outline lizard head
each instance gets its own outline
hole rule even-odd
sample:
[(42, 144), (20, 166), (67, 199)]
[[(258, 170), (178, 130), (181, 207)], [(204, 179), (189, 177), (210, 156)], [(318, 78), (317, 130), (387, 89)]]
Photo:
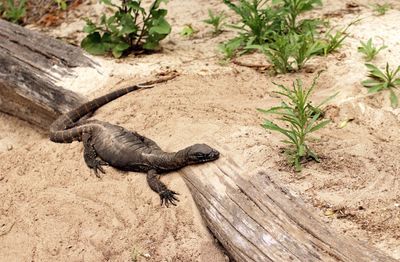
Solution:
[(206, 162), (215, 160), (219, 158), (220, 153), (216, 150), (205, 144), (196, 144), (191, 146), (186, 149), (186, 157), (189, 165), (190, 164), (194, 164)]

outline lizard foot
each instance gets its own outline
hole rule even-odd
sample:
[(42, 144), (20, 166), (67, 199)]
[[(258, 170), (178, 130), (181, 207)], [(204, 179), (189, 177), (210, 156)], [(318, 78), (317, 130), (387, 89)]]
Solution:
[(161, 201), (161, 207), (164, 203), (166, 207), (168, 207), (170, 203), (171, 204), (175, 206), (176, 206), (175, 200), (176, 201), (180, 202), (179, 201), (175, 195), (179, 195), (179, 193), (177, 193), (168, 189), (164, 191), (163, 191), (160, 193), (159, 193)]
[(91, 169), (92, 167), (94, 171), (96, 176), (99, 178), (100, 178), (100, 174), (98, 173), (98, 169), (101, 173), (105, 174), (105, 171), (102, 166), (108, 165), (108, 163), (102, 160), (94, 159), (92, 163), (90, 164), (92, 164)]

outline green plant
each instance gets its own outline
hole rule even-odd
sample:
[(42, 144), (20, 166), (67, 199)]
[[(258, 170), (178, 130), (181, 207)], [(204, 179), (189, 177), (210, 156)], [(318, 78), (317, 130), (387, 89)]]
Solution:
[(292, 34), (292, 42), (295, 43), (296, 47), (293, 56), (297, 66), (297, 69), (301, 69), (310, 58), (318, 53), (321, 48), (318, 42), (315, 41), (312, 34)]
[(393, 108), (398, 108), (398, 100), (397, 96), (394, 92), (393, 89), (400, 85), (400, 77), (396, 77), (400, 70), (400, 66), (393, 70), (390, 69), (388, 63), (386, 63), (385, 71), (380, 70), (377, 66), (368, 63), (364, 65), (366, 65), (369, 71), (369, 79), (362, 81), (363, 86), (367, 87), (369, 93), (375, 93), (383, 90), (388, 89), (390, 93), (390, 101)]
[(13, 0), (7, 0), (7, 2), (5, 5), (4, 3), (0, 5), (0, 16), (11, 22), (15, 23), (19, 23), (26, 14), (26, 4), (27, 0), (21, 0), (17, 3)]
[[(285, 15), (285, 20), (288, 28), (292, 31), (297, 31), (299, 27), (300, 29), (302, 26), (297, 24), (297, 19), (300, 14), (313, 9), (316, 5), (322, 5), (322, 4), (321, 0), (275, 0), (274, 3), (282, 3), (283, 5), (282, 7), (284, 11)], [(308, 20), (303, 20), (306, 21)]]
[[(233, 55), (260, 50), (264, 53), (276, 72), (281, 73), (293, 72), (302, 68), (312, 56), (319, 55), (326, 55), (338, 49), (346, 38), (348, 28), (359, 20), (354, 21), (342, 30), (332, 33), (332, 29), (328, 30), (326, 34), (321, 36), (317, 29), (324, 25), (322, 20), (316, 19), (299, 19), (300, 15), (305, 12), (311, 10), (318, 5), (322, 5), (322, 0), (235, 0), (237, 1), (224, 0), (225, 4), (241, 17), (241, 23), (231, 26), (239, 31), (239, 35), (235, 38), (225, 43), (222, 50), (230, 59)], [(232, 50), (234, 48), (239, 50)]]
[(340, 48), (343, 42), (347, 37), (348, 36), (347, 31), (350, 27), (359, 21), (360, 20), (355, 20), (345, 27), (344, 29), (336, 31), (333, 35), (332, 30), (334, 29), (332, 28), (325, 33), (325, 38), (321, 39), (318, 40), (320, 48), (318, 54), (326, 56), (331, 53), (336, 51), (339, 47)]
[(372, 7), (374, 12), (378, 15), (384, 15), (390, 8), (391, 10), (391, 5), (387, 3), (383, 3), (385, 4), (374, 4)]
[(269, 0), (238, 0), (236, 5), (232, 0), (224, 0), (224, 3), (232, 10), (241, 17), (241, 22), (238, 24), (229, 26), (238, 30), (239, 32), (239, 36), (243, 39), (243, 43), (258, 44), (264, 44), (275, 33), (281, 31), (283, 20), (278, 14), (278, 11), (274, 9), (268, 4)]
[(387, 48), (387, 46), (384, 46), (384, 45), (378, 48), (373, 45), (371, 37), (366, 43), (362, 41), (360, 41), (361, 46), (358, 47), (358, 52), (360, 52), (364, 54), (365, 56), (365, 60), (368, 62), (372, 60), (381, 50)]
[(216, 35), (220, 34), (222, 32), (222, 28), (225, 24), (224, 21), (226, 18), (225, 12), (223, 11), (217, 14), (214, 14), (212, 10), (210, 8), (208, 11), (209, 18), (202, 21), (204, 22), (212, 26), (213, 26), (213, 34)]
[(229, 60), (233, 58), (237, 52), (238, 48), (242, 45), (243, 39), (239, 37), (235, 38), (234, 38), (226, 42), (219, 45), (219, 49), (223, 54), (225, 58), (225, 60)]
[(58, 6), (58, 8), (65, 11), (66, 9), (67, 11), (67, 4), (66, 0), (54, 0), (54, 1)]
[[(311, 34), (298, 34), (293, 32), (285, 35), (276, 35), (271, 43), (262, 45), (263, 46), (257, 46), (267, 57), (269, 61), (272, 65), (276, 73), (285, 73), (293, 71), (300, 70), (310, 58), (318, 53), (320, 49), (320, 46), (318, 42), (315, 42)], [(250, 46), (251, 49), (255, 46)]]
[(315, 19), (305, 19), (300, 22), (298, 20), (299, 14), (312, 9), (317, 4), (321, 4), (320, 0), (243, 0), (234, 1), (228, 0), (224, 0), (224, 3), (232, 10), (241, 17), (241, 22), (235, 25), (231, 25), (229, 26), (239, 31), (239, 35), (243, 40), (244, 46), (255, 45), (262, 45), (273, 41), (277, 34), (280, 35), (293, 31), (300, 33), (305, 29), (310, 30), (311, 26), (313, 30), (316, 25)]
[(180, 33), (181, 35), (182, 36), (191, 38), (189, 37), (191, 37), (199, 31), (195, 29), (194, 29), (192, 25), (190, 24), (188, 24), (184, 26)]
[(279, 125), (267, 119), (262, 126), (266, 129), (279, 132), (286, 137), (286, 139), (282, 141), (290, 146), (286, 151), (289, 163), (294, 165), (296, 171), (301, 171), (301, 162), (308, 159), (312, 159), (319, 162), (318, 156), (311, 150), (307, 144), (310, 134), (326, 126), (331, 120), (319, 120), (321, 114), (320, 111), (322, 105), (324, 104), (336, 95), (329, 97), (317, 106), (316, 107), (312, 106), (309, 100), (311, 94), (316, 86), (318, 76), (314, 79), (310, 88), (303, 88), (302, 81), (298, 79), (292, 83), (292, 88), (288, 88), (282, 85), (274, 84), (281, 90), (274, 92), (287, 98), (289, 102), (282, 102), (280, 106), (273, 107), (269, 109), (258, 109), (261, 113), (278, 115), (277, 120), (281, 121), (286, 125)]
[(133, 50), (157, 50), (159, 47), (159, 42), (167, 36), (171, 31), (171, 27), (165, 18), (168, 10), (160, 8), (160, 4), (168, 0), (154, 0), (150, 6), (148, 12), (141, 6), (142, 0), (123, 0), (120, 6), (114, 4), (109, 0), (99, 0), (104, 4), (117, 9), (113, 16), (107, 17), (104, 14), (101, 18), (100, 25), (94, 24), (91, 20), (87, 19), (84, 31), (89, 34), (81, 41), (81, 47), (90, 53), (96, 55), (102, 55), (111, 51), (113, 55), (117, 58)]
[(273, 42), (269, 44), (265, 44), (260, 46), (259, 47), (267, 57), (269, 61), (272, 65), (275, 72), (278, 73), (286, 73), (292, 71), (293, 69), (292, 65), (294, 61), (290, 61), (291, 57), (294, 52), (295, 47), (292, 43), (291, 45), (289, 36), (285, 35), (276, 35)]

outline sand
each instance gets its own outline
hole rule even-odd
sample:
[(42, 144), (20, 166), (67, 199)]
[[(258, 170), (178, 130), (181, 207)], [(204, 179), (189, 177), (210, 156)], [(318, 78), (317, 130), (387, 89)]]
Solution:
[[(323, 69), (313, 101), (317, 102), (338, 91), (327, 114), (333, 123), (316, 134), (312, 146), (322, 159), (322, 163), (307, 163), (301, 173), (295, 173), (285, 164), (285, 158), (281, 153), (283, 145), (280, 134), (268, 132), (261, 127), (264, 117), (256, 108), (267, 108), (279, 103), (280, 99), (272, 92), (275, 88), (271, 81), (287, 84), (299, 77), (308, 85), (316, 74), (303, 72), (272, 77), (267, 73), (230, 63), (221, 65), (221, 58), (217, 51), (217, 44), (233, 36), (232, 30), (214, 38), (202, 20), (207, 18), (207, 9), (228, 10), (220, 1), (191, 0), (183, 1), (171, 0), (168, 5), (173, 32), (163, 43), (163, 52), (150, 55), (132, 56), (119, 60), (116, 66), (109, 57), (111, 69), (103, 71), (112, 76), (96, 91), (88, 90), (88, 96), (92, 98), (115, 89), (115, 83), (139, 81), (162, 71), (177, 70), (181, 75), (172, 81), (141, 92), (130, 94), (108, 104), (96, 112), (94, 118), (121, 125), (151, 138), (166, 150), (174, 151), (191, 144), (218, 140), (230, 148), (230, 154), (241, 160), (246, 169), (271, 168), (277, 170), (276, 180), (310, 205), (310, 209), (338, 235), (350, 236), (375, 246), (393, 257), (400, 259), (400, 139), (399, 132), (400, 109), (391, 109), (387, 92), (370, 96), (360, 82), (367, 77), (363, 58), (356, 50), (360, 40), (366, 41), (371, 37), (378, 43), (384, 42), (388, 47), (380, 53), (374, 63), (383, 66), (386, 61), (397, 66), (400, 59), (399, 47), (400, 5), (392, 0), (394, 8), (383, 16), (374, 16), (367, 1), (352, 1), (360, 6), (354, 10), (341, 1), (326, 0), (324, 7), (313, 11), (313, 15), (326, 14), (339, 29), (359, 17), (364, 19), (349, 29), (349, 35), (340, 51), (325, 58), (319, 57), (310, 60), (307, 72)], [(86, 166), (82, 156), (83, 152), (81, 143), (63, 144), (51, 143), (39, 129), (12, 117), (0, 113), (0, 196), (2, 200), (0, 207), (0, 257), (7, 261), (225, 261), (225, 255), (203, 223), (189, 192), (178, 172), (167, 175), (161, 179), (172, 189), (180, 193), (179, 206), (171, 208), (160, 207), (158, 196), (149, 189), (144, 174), (123, 172), (107, 167), (107, 174), (98, 179)], [(76, 17), (100, 12), (102, 6), (82, 4), (57, 28), (45, 31), (53, 36), (77, 42), (84, 36), (79, 31), (84, 23)], [(192, 38), (183, 38), (179, 33), (185, 24), (190, 24), (200, 32)], [(240, 58), (246, 62), (266, 63), (260, 56)], [(342, 127), (343, 121), (349, 121), (347, 125)]]

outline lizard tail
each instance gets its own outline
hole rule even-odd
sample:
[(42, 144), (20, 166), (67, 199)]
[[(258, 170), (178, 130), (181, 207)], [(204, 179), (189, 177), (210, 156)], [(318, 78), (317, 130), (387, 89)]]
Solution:
[(50, 133), (50, 140), (54, 142), (61, 143), (70, 143), (74, 141), (81, 140), (82, 134), (89, 131), (88, 129), (91, 129), (91, 126), (83, 125), (84, 126), (79, 126), (72, 128), (66, 130), (54, 131)]
[(178, 75), (174, 73), (168, 76), (144, 83), (131, 86), (117, 90), (85, 103), (74, 109), (62, 115), (53, 122), (50, 127), (50, 140), (54, 142), (65, 143), (69, 143), (75, 140), (80, 140), (83, 131), (85, 131), (83, 125), (81, 128), (80, 126), (74, 127), (79, 120), (84, 116), (88, 114), (97, 110), (97, 109), (111, 101), (116, 99), (130, 92), (142, 89), (152, 88), (155, 84), (167, 81), (176, 77)]
[(50, 129), (51, 134), (55, 132), (65, 130), (71, 127), (82, 117), (91, 112), (95, 111), (102, 106), (113, 100), (114, 100), (130, 92), (137, 90), (152, 87), (150, 86), (135, 85), (129, 87), (123, 88), (95, 99), (85, 103), (74, 109), (62, 115), (51, 124)]

